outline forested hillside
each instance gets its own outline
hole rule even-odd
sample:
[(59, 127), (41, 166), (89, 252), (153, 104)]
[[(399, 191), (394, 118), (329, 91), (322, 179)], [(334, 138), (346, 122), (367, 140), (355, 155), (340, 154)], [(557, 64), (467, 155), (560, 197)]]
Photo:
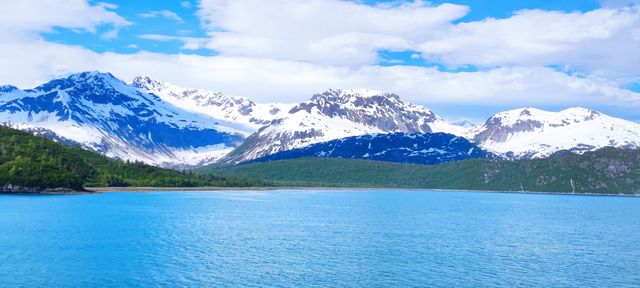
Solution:
[(6, 192), (10, 192), (9, 185), (42, 189), (51, 188), (66, 188), (83, 191), (83, 187), (94, 186), (165, 186), (169, 187), (218, 186), (260, 186), (265, 184), (261, 181), (248, 181), (239, 179), (214, 176), (200, 175), (159, 168), (139, 163), (127, 163), (107, 158), (96, 153), (84, 150), (79, 147), (70, 147), (14, 129), (0, 126), (0, 183), (0, 187)]
[(280, 185), (295, 186), (324, 186), (455, 189), (507, 191), (525, 191), (618, 194), (640, 194), (640, 150), (631, 149), (604, 148), (599, 150), (579, 155), (566, 151), (560, 151), (547, 158), (539, 159), (510, 161), (494, 159), (473, 159), (438, 165), (417, 165), (365, 160), (320, 158), (307, 158), (266, 162), (226, 167), (212, 167), (201, 169), (201, 173), (208, 173), (220, 176), (250, 178), (276, 182)]

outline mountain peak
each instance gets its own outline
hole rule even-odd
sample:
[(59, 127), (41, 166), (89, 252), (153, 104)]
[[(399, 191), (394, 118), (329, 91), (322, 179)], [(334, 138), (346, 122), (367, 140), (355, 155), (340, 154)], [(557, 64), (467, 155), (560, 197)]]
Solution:
[(136, 87), (141, 88), (156, 88), (156, 89), (167, 85), (167, 83), (157, 80), (155, 78), (148, 76), (143, 75), (139, 75), (134, 78), (131, 84)]
[(504, 125), (514, 125), (523, 121), (542, 121), (540, 122), (548, 121), (552, 122), (573, 121), (571, 122), (580, 121), (589, 121), (603, 115), (603, 114), (597, 111), (581, 107), (571, 107), (558, 112), (554, 112), (528, 107), (526, 108), (519, 108), (498, 113), (490, 118), (487, 122), (494, 122), (499, 121)]
[(303, 110), (310, 113), (315, 110), (322, 114), (332, 117), (338, 116), (351, 117), (348, 114), (358, 113), (368, 117), (377, 117), (381, 113), (387, 113), (398, 114), (404, 111), (417, 111), (421, 114), (429, 114), (429, 118), (435, 119), (435, 115), (427, 108), (401, 100), (397, 94), (389, 93), (368, 89), (329, 89), (329, 90), (312, 96), (310, 100), (301, 103), (290, 110), (289, 113), (293, 114)]
[(80, 79), (85, 79), (97, 77), (106, 78), (114, 78), (116, 77), (112, 74), (108, 72), (92, 71), (85, 71), (77, 73), (76, 73), (69, 75), (68, 79), (69, 78)]
[(355, 101), (355, 99), (370, 99), (375, 102), (381, 102), (387, 99), (391, 99), (395, 101), (399, 101), (400, 99), (398, 95), (392, 93), (388, 93), (376, 90), (368, 89), (330, 89), (326, 91), (318, 94), (313, 95), (309, 101), (325, 101), (332, 102), (345, 103)]
[(490, 118), (481, 126), (476, 127), (470, 130), (467, 136), (483, 147), (506, 155), (510, 153), (514, 158), (526, 158), (545, 157), (559, 150), (568, 150), (579, 153), (607, 146), (618, 147), (640, 147), (640, 126), (636, 123), (608, 116), (597, 111), (580, 107), (573, 107), (557, 112), (553, 112), (532, 108), (521, 108), (498, 113)]
[(86, 71), (69, 75), (66, 79), (71, 81), (84, 83), (87, 82), (92, 82), (96, 81), (106, 83), (113, 83), (124, 84), (124, 82), (116, 77), (112, 74), (107, 72), (107, 73), (96, 71)]
[(603, 115), (603, 114), (595, 110), (590, 109), (581, 107), (572, 107), (561, 111), (560, 113), (566, 115), (570, 115), (579, 117), (590, 118), (595, 118), (595, 117)]
[(357, 88), (353, 89), (331, 89), (327, 91), (330, 92), (335, 93), (343, 97), (348, 96), (367, 97), (384, 96), (393, 96), (397, 97), (397, 95), (390, 93), (388, 93), (377, 90), (362, 88)]
[(15, 86), (11, 85), (4, 85), (0, 86), (0, 93), (9, 93), (17, 90), (19, 89)]
[[(72, 74), (65, 78), (60, 78), (52, 80), (35, 88), (30, 90), (25, 90), (28, 92), (46, 92), (60, 90), (76, 89), (83, 90), (83, 95), (90, 96), (102, 95), (105, 91), (109, 91), (122, 89), (126, 89), (127, 84), (110, 73), (105, 73), (94, 71), (89, 71), (87, 72), (83, 72)], [(84, 91), (91, 87), (90, 91)], [(89, 93), (93, 91), (97, 93)]]

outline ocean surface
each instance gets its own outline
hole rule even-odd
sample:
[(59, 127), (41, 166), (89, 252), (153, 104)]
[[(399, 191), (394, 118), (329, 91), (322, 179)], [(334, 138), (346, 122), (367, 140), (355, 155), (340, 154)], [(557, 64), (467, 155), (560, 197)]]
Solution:
[(358, 191), (288, 191), (163, 192), (59, 196), (0, 196), (0, 287), (393, 287), (640, 287), (640, 198), (498, 193), (442, 192), (392, 190)]

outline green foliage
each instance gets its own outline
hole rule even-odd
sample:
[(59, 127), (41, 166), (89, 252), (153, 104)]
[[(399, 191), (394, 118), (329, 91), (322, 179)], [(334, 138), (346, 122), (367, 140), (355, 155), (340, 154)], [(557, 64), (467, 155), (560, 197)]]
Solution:
[(512, 161), (483, 159), (476, 159), (431, 166), (348, 159), (313, 158), (286, 160), (227, 167), (208, 167), (200, 170), (201, 173), (212, 174), (227, 177), (238, 177), (272, 181), (283, 186), (315, 186), (414, 188), (518, 191), (563, 192), (617, 194), (640, 194), (640, 150), (605, 148), (597, 151), (578, 155), (565, 151), (559, 152), (548, 158), (542, 159)]
[(0, 126), (0, 187), (11, 184), (25, 187), (40, 188), (68, 188), (76, 190), (82, 190), (84, 186), (105, 187), (125, 186), (174, 187), (222, 186), (226, 187), (249, 186), (264, 186), (269, 184), (263, 181), (253, 181), (209, 175), (198, 175), (188, 172), (182, 172), (154, 167), (140, 163), (132, 163), (113, 160), (93, 152), (87, 151), (77, 147), (70, 147), (14, 129)]
[(232, 187), (269, 186), (298, 186), (374, 187), (451, 189), (593, 193), (616, 194), (640, 194), (640, 150), (606, 148), (580, 155), (562, 151), (544, 159), (511, 161), (482, 159), (475, 159), (433, 166), (417, 165), (361, 160), (322, 158), (313, 158), (286, 160), (235, 166), (210, 166), (194, 172), (183, 172), (149, 166), (144, 164), (117, 161), (77, 147), (70, 147), (24, 132), (0, 126), (0, 187), (10, 184), (26, 187), (41, 188), (68, 188), (80, 191), (84, 186), (103, 187), (127, 186), (166, 187), (196, 187), (209, 186)]

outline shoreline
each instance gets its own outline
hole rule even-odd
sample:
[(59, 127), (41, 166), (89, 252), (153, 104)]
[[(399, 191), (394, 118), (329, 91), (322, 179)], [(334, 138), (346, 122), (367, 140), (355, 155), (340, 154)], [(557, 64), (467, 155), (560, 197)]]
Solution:
[(505, 193), (528, 194), (570, 195), (579, 196), (605, 196), (628, 197), (640, 197), (640, 194), (617, 194), (595, 193), (548, 192), (538, 191), (506, 191), (484, 190), (452, 189), (422, 188), (405, 188), (397, 187), (393, 188), (387, 187), (327, 187), (323, 186), (319, 187), (298, 187), (294, 186), (286, 187), (271, 186), (267, 187), (86, 187), (87, 194), (114, 193), (134, 193), (157, 192), (215, 192), (241, 190), (269, 191), (286, 190), (322, 190), (326, 191), (331, 190), (355, 190), (360, 191), (373, 190), (399, 190), (422, 191), (442, 192), (457, 193), (473, 192), (482, 193)]

